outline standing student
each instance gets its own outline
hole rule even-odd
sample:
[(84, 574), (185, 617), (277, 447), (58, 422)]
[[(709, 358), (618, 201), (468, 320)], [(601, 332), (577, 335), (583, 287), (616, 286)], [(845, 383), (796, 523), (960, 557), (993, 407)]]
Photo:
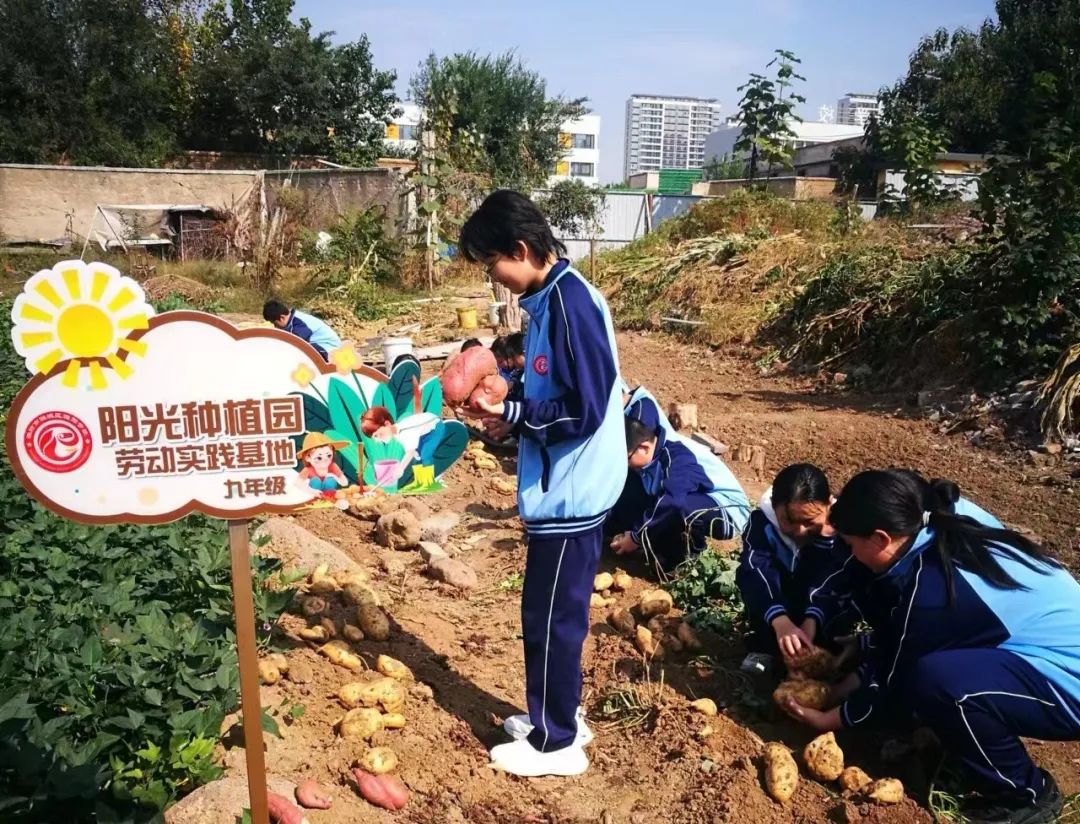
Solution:
[(775, 478), (770, 488), (763, 493), (742, 535), (743, 544), (735, 581), (742, 595), (751, 632), (749, 642), (750, 652), (743, 664), (746, 669), (767, 669), (778, 652), (795, 659), (817, 641), (824, 642), (849, 630), (852, 622), (846, 619), (824, 628), (824, 613), (810, 604), (810, 594), (814, 586), (842, 567), (845, 558), (835, 545), (835, 532), (828, 522), (832, 498), (827, 477), (821, 468), (803, 462), (785, 467)]
[(278, 328), (297, 336), (309, 343), (325, 360), (329, 360), (329, 352), (341, 347), (342, 343), (336, 332), (327, 324), (314, 316), (296, 309), (291, 309), (280, 301), (272, 300), (265, 303), (263, 310), (263, 318)]
[(512, 430), (519, 438), (518, 506), (529, 540), (521, 608), (529, 715), (509, 718), (504, 727), (518, 740), (492, 748), (493, 765), (518, 776), (573, 775), (586, 771), (589, 762), (582, 746), (592, 737), (580, 716), (582, 647), (589, 628), (589, 601), (601, 550), (603, 521), (623, 487), (626, 469), (619, 368), (612, 322), (604, 299), (564, 257), (565, 248), (555, 239), (542, 213), (526, 196), (504, 189), (490, 194), (462, 228), (459, 246), (467, 259), (484, 265), (491, 277), (521, 297), (520, 305), (530, 318), (525, 350), (526, 378), (523, 400), (480, 405), (491, 436), (503, 437)]
[(963, 811), (968, 821), (1026, 824), (1055, 821), (1064, 803), (1053, 777), (1033, 763), (1020, 739), (1080, 740), (1080, 586), (1068, 571), (1027, 538), (1011, 530), (989, 526), (955, 511), (960, 489), (949, 481), (926, 482), (911, 472), (888, 470), (859, 473), (844, 488), (830, 512), (830, 521), (859, 563), (872, 577), (873, 596), (880, 601), (871, 645), (860, 668), (833, 691), (841, 705), (823, 713), (788, 702), (788, 712), (821, 731), (863, 726), (898, 713), (915, 714), (966, 767), (979, 796)]

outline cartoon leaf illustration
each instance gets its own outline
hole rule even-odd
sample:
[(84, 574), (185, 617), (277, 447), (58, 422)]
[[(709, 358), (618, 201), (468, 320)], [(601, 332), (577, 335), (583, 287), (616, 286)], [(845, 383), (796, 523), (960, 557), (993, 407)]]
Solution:
[[(359, 443), (361, 439), (360, 419), (366, 409), (356, 392), (345, 382), (337, 378), (331, 378), (329, 385), (329, 409), (331, 428), (343, 434), (345, 438), (353, 442)], [(308, 425), (309, 431), (315, 431), (309, 421)]]
[(421, 386), (421, 411), (440, 416), (442, 415), (443, 397), (441, 385), (438, 378), (432, 377)]
[(396, 400), (393, 393), (388, 384), (379, 384), (372, 399), (372, 407), (376, 407), (380, 406), (386, 408), (396, 420), (398, 416), (396, 412)]
[(412, 360), (401, 361), (394, 369), (389, 380), (389, 387), (394, 399), (394, 405), (389, 407), (394, 414), (396, 420), (410, 413), (410, 408), (413, 404), (413, 382), (414, 378), (418, 381), (420, 377), (420, 366)]
[(436, 477), (442, 475), (464, 452), (468, 444), (469, 436), (465, 425), (458, 421), (443, 421), (442, 436), (432, 455), (432, 462)]
[(332, 427), (329, 410), (325, 404), (317, 398), (302, 392), (294, 392), (290, 394), (301, 396), (302, 400), (306, 430), (314, 432), (323, 432)]

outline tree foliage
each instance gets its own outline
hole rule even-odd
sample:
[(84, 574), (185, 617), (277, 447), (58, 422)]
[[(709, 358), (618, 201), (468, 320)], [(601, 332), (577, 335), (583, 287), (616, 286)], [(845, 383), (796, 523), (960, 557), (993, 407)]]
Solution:
[(561, 123), (585, 114), (584, 99), (567, 100), (559, 96), (549, 97), (545, 81), (510, 52), (497, 56), (483, 56), (468, 52), (440, 58), (432, 54), (421, 65), (411, 81), (412, 96), (425, 112), (425, 127), (434, 131), (437, 149), (460, 171), (489, 177), (493, 185), (527, 190), (544, 184), (565, 152), (559, 138)]
[(801, 119), (794, 112), (796, 106), (805, 102), (805, 97), (790, 91), (797, 81), (806, 81), (804, 77), (796, 73), (795, 68), (801, 61), (790, 51), (776, 50), (774, 58), (766, 65), (766, 69), (776, 66), (776, 80), (757, 73), (751, 74), (750, 79), (737, 90), (743, 93), (739, 106), (742, 129), (734, 147), (736, 151), (750, 153), (748, 177), (752, 180), (756, 177), (760, 161), (765, 160), (771, 169), (772, 165), (790, 166), (794, 149), (790, 140), (796, 136), (790, 124)]
[(579, 180), (559, 180), (550, 190), (536, 200), (537, 206), (542, 210), (553, 227), (568, 236), (576, 237), (585, 236), (593, 237), (600, 232), (605, 199), (603, 190), (588, 186)]
[(157, 166), (180, 149), (205, 149), (273, 154), (318, 153), (349, 163), (371, 163), (381, 147), (384, 126), (395, 108), (394, 73), (375, 69), (366, 37), (335, 47), (328, 33), (314, 33), (308, 20), (292, 21), (293, 0), (6, 0), (0, 12), (0, 161)]

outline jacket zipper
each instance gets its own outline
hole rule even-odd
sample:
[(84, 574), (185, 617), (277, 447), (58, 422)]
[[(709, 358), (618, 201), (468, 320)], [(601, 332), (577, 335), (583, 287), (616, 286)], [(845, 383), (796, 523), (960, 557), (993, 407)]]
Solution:
[(547, 493), (550, 479), (550, 459), (546, 447), (541, 447), (540, 452), (542, 464), (541, 483), (541, 489), (543, 493)]

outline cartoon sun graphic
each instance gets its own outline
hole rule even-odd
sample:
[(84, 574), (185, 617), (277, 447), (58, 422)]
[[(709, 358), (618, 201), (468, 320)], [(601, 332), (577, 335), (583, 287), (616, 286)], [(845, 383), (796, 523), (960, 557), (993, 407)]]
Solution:
[(105, 370), (109, 369), (123, 380), (134, 371), (128, 360), (121, 359), (120, 352), (138, 356), (145, 355), (146, 343), (129, 338), (132, 332), (147, 328), (154, 309), (146, 303), (141, 287), (114, 268), (102, 263), (87, 264), (76, 260), (57, 263), (52, 269), (40, 271), (29, 279), (12, 308), (12, 338), (17, 352), (24, 357), (27, 368), (33, 374), (46, 374), (60, 363), (67, 362), (61, 384), (73, 388), (77, 387), (81, 370), (88, 369), (91, 388), (101, 389), (107, 386)]

